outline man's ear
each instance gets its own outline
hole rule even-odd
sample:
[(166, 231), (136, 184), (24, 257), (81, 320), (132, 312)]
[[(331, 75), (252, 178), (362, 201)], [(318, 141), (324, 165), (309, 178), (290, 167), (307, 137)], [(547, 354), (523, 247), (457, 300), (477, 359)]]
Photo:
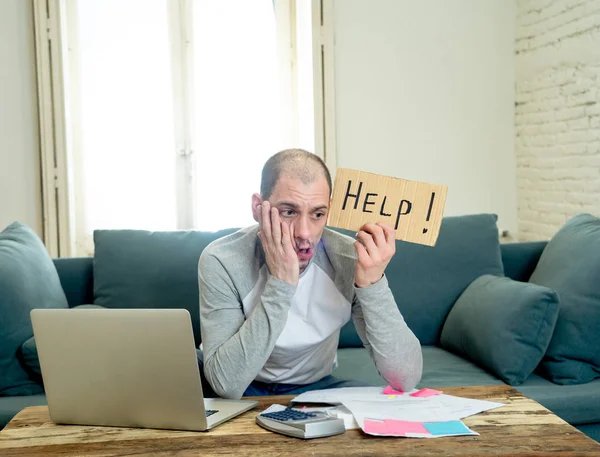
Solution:
[(256, 193), (252, 195), (252, 211), (253, 217), (256, 222), (260, 222), (261, 211), (261, 207), (263, 200), (260, 194)]

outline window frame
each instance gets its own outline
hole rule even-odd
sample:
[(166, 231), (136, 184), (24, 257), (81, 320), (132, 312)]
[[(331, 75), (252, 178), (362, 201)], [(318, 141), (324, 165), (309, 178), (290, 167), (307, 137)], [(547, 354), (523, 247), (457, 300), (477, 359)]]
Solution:
[[(74, 101), (78, 88), (76, 78), (69, 82), (69, 74), (77, 74), (77, 42), (69, 42), (68, 37), (76, 35), (76, 22), (68, 20), (77, 6), (76, 0), (47, 0), (43, 2), (34, 2), (34, 23), (38, 89), (38, 98), (44, 241), (51, 257), (71, 257), (90, 251), (84, 246), (76, 245), (76, 240), (84, 240), (76, 221), (85, 202), (75, 192), (79, 184), (81, 163), (74, 152), (80, 141), (78, 106)], [(176, 141), (173, 152), (176, 156), (177, 229), (194, 229), (195, 173), (192, 96), (193, 67), (192, 63), (193, 47), (192, 16), (193, 0), (170, 0), (168, 4), (172, 62), (175, 131)], [(311, 0), (312, 10), (314, 122), (315, 142), (313, 152), (324, 160), (334, 177), (337, 164), (335, 126), (333, 5), (335, 0)], [(278, 54), (280, 58), (280, 76), (287, 86), (286, 101), (290, 106), (298, 107), (298, 84), (296, 74), (296, 0), (274, 0), (278, 34)], [(298, 140), (297, 108), (290, 113), (290, 139)]]

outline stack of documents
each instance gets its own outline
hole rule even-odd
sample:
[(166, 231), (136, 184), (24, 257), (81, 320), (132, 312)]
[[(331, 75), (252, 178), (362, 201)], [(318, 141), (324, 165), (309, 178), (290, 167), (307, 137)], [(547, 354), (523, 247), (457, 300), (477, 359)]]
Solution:
[(326, 409), (327, 413), (345, 419), (346, 428), (360, 428), (366, 433), (374, 435), (428, 438), (463, 435), (479, 435), (465, 426), (461, 419), (485, 411), (504, 406), (500, 403), (452, 396), (433, 389), (422, 389), (409, 392), (399, 392), (389, 387), (357, 387), (311, 391), (295, 397), (291, 402), (298, 403), (326, 403), (340, 406)]

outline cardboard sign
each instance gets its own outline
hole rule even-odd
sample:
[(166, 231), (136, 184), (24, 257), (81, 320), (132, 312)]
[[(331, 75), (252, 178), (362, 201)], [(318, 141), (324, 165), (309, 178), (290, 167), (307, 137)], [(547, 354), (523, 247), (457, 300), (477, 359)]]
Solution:
[(431, 246), (436, 244), (444, 209), (447, 191), (447, 186), (406, 180), (355, 170), (341, 168), (337, 170), (328, 221), (328, 225), (358, 231), (363, 224), (370, 222), (383, 222), (395, 228), (396, 239)]

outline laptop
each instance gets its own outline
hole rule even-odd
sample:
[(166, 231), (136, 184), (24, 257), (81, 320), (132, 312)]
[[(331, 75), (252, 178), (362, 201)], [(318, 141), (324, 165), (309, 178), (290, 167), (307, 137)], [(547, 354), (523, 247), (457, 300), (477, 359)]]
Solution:
[(33, 309), (31, 315), (34, 333), (50, 416), (53, 422), (60, 424), (131, 427), (199, 431), (206, 431), (256, 406), (258, 402), (247, 400), (204, 399), (196, 354), (190, 315), (186, 309)]

